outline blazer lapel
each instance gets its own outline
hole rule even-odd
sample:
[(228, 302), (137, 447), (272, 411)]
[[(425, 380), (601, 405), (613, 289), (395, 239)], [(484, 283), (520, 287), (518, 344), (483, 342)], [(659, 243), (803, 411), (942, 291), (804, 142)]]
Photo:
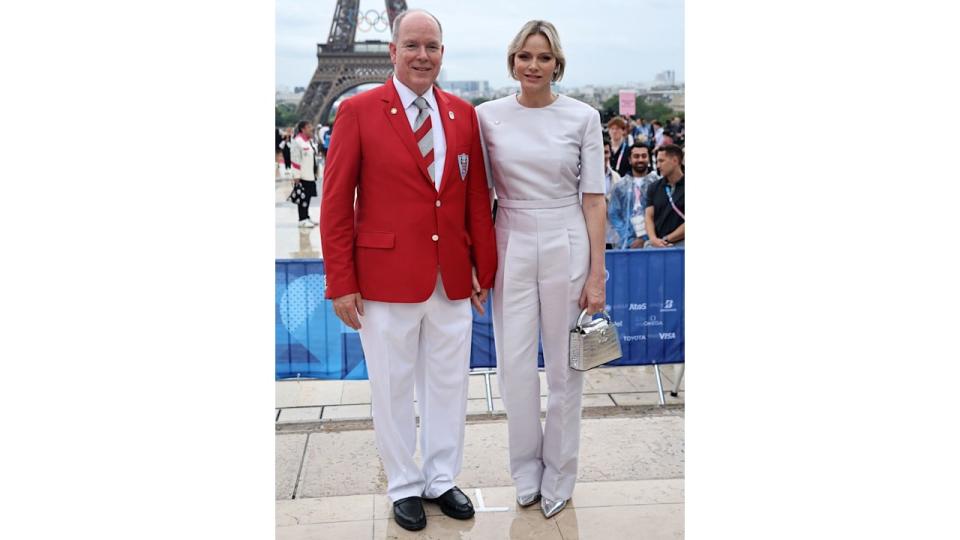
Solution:
[(455, 125), (457, 121), (464, 121), (461, 119), (451, 118), (451, 109), (447, 96), (441, 91), (434, 86), (434, 92), (438, 106), (441, 122), (443, 126), (446, 145), (445, 159), (441, 181), (439, 187), (441, 192), (447, 182), (446, 179), (450, 176), (453, 170), (457, 171), (456, 175), (459, 175), (459, 170), (458, 159), (455, 153), (457, 149), (456, 143), (457, 141)]
[(424, 164), (410, 124), (391, 77), (385, 84), (389, 89), (388, 93), (382, 98), (385, 103), (383, 110), (390, 124), (403, 144), (411, 154), (421, 173), (426, 181), (433, 185), (433, 181), (430, 178), (428, 170)]

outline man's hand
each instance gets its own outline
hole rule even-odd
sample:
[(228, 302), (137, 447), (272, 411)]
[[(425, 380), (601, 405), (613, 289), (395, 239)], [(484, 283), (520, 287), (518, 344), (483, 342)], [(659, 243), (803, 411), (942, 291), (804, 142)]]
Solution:
[(363, 303), (360, 293), (353, 293), (333, 299), (334, 310), (336, 314), (346, 325), (355, 330), (359, 330), (361, 326), (358, 314), (361, 316), (364, 314)]
[(642, 248), (644, 244), (644, 240), (641, 238), (636, 238), (636, 239), (632, 241), (629, 247), (632, 249)]
[(476, 273), (476, 269), (472, 268), (472, 286), (473, 288), (471, 296), (471, 302), (476, 310), (481, 316), (485, 315), (484, 305), (486, 301), (488, 293), (488, 289), (482, 289), (479, 284)]
[(671, 245), (669, 242), (662, 238), (653, 238), (655, 239), (651, 239), (651, 244), (656, 247), (668, 247)]

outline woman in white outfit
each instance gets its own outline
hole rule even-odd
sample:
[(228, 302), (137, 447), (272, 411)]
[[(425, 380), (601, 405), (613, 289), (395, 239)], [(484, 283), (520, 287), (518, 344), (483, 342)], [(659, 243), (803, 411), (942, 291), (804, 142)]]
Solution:
[[(604, 260), (605, 210), (602, 136), (598, 111), (580, 101), (552, 93), (550, 83), (561, 79), (566, 64), (555, 27), (546, 21), (529, 21), (509, 45), (508, 64), (511, 76), (521, 82), (520, 93), (479, 105), (477, 109), (492, 184), (499, 202), (495, 225), (499, 262), (494, 288), (492, 313), (500, 386), (508, 419), (511, 474), (515, 483), (518, 504), (525, 507), (539, 500), (544, 514), (548, 519), (563, 509), (572, 494), (577, 473), (583, 374), (568, 367), (568, 335), (583, 307), (591, 313), (603, 310), (605, 299), (605, 269)], [(538, 341), (542, 337), (548, 393), (545, 426), (540, 423), (540, 390), (537, 364)]]
[(313, 126), (307, 120), (301, 120), (296, 127), (296, 136), (291, 143), (291, 158), (294, 171), (294, 183), (301, 186), (300, 191), (295, 188), (288, 200), (297, 204), (299, 221), (299, 227), (304, 228), (312, 228), (319, 224), (310, 219), (308, 212), (311, 198), (317, 196), (318, 165), (316, 160), (317, 152), (316, 144), (313, 139)]

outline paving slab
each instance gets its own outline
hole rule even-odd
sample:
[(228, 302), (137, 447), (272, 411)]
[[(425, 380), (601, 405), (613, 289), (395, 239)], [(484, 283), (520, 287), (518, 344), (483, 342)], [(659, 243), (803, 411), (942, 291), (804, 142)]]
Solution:
[(611, 396), (618, 406), (647, 405), (659, 405), (659, 394), (655, 391), (647, 391), (645, 392), (613, 393)]
[(634, 392), (639, 390), (627, 376), (632, 371), (632, 367), (613, 367), (611, 368), (599, 368), (588, 371), (584, 374), (584, 393), (602, 393), (625, 392)]
[(372, 520), (373, 516), (374, 494), (283, 500), (276, 501), (276, 526), (306, 525), (347, 521), (355, 521)]
[(371, 418), (371, 404), (364, 404), (362, 405), (346, 405), (324, 406), (322, 420), (358, 419), (361, 418)]
[(329, 405), (338, 405), (341, 401), (344, 381), (310, 380), (287, 380), (276, 382), (276, 407), (280, 408)]
[(304, 448), (308, 438), (308, 434), (276, 434), (275, 439), (275, 499), (289, 499), (293, 497), (294, 490), (300, 469), (300, 465), (304, 454)]
[(358, 431), (326, 432), (313, 432), (307, 447), (297, 494), (297, 498), (302, 498), (379, 493), (386, 493), (386, 480), (377, 451), (372, 429)]
[(427, 527), (421, 531), (411, 532), (400, 528), (393, 519), (376, 520), (374, 524), (373, 539), (378, 540), (449, 540), (453, 539), (468, 540), (498, 540), (507, 538), (528, 540), (564, 540), (557, 524), (554, 520), (546, 520), (540, 514), (522, 513), (491, 513), (478, 514), (471, 520), (456, 520), (443, 515), (428, 517)]
[(358, 381), (343, 381), (343, 390), (340, 405), (355, 404), (367, 404), (371, 403), (371, 387), (368, 380), (362, 380)]
[(602, 394), (584, 394), (582, 397), (582, 407), (597, 407), (616, 406), (608, 394), (604, 393)]
[(364, 540), (372, 538), (374, 526), (372, 519), (363, 521), (354, 521), (297, 526), (278, 527), (276, 531), (275, 540)]
[(322, 407), (301, 407), (299, 408), (288, 408), (282, 409), (278, 418), (277, 421), (282, 422), (314, 421), (320, 419)]
[(555, 517), (564, 540), (605, 540), (627, 538), (634, 538), (648, 540), (680, 540), (684, 538), (684, 504), (674, 504), (644, 505), (586, 508), (568, 507)]

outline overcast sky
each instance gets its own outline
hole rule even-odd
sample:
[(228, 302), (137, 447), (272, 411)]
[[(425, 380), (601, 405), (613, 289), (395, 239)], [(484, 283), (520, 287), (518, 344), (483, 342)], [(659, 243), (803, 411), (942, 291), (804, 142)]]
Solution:
[[(445, 50), (443, 66), (447, 80), (487, 80), (494, 88), (519, 84), (508, 77), (506, 65), (506, 46), (526, 21), (539, 18), (551, 21), (557, 28), (568, 61), (562, 86), (572, 87), (590, 84), (609, 85), (631, 82), (649, 82), (662, 70), (675, 70), (677, 82), (684, 80), (684, 0), (584, 0), (491, 0), (469, 1), (441, 0), (415, 0), (407, 2), (408, 8), (426, 9), (435, 15), (443, 25)], [(316, 68), (316, 44), (326, 41), (337, 0), (276, 0), (276, 85), (290, 87), (307, 86)], [(390, 41), (390, 32), (358, 31), (356, 40), (375, 39)], [(386, 7), (383, 1), (361, 0), (359, 10), (383, 12)]]

